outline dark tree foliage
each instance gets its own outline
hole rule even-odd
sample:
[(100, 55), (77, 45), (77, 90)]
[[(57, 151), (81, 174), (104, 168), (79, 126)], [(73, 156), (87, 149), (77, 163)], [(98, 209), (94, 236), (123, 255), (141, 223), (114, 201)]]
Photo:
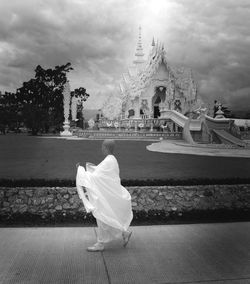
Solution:
[(224, 113), (224, 116), (227, 118), (233, 118), (234, 116), (230, 109), (228, 107), (224, 106), (222, 106), (221, 109)]
[[(86, 93), (86, 89), (82, 87), (78, 88), (75, 89), (75, 90), (71, 92), (71, 98), (73, 97), (80, 98), (81, 102), (85, 102), (88, 98), (89, 96), (90, 95)], [(83, 128), (83, 118), (84, 120), (82, 113), (82, 104), (79, 104), (77, 107), (77, 117), (78, 121), (77, 125)]]
[(82, 87), (78, 88), (75, 89), (75, 90), (71, 92), (71, 97), (74, 97), (72, 96), (79, 98), (81, 98), (81, 101), (86, 101), (89, 96), (90, 95), (86, 93), (86, 89)]
[(250, 119), (250, 112), (247, 112), (245, 115), (246, 120), (247, 119)]
[[(50, 127), (54, 127), (58, 131), (61, 127), (64, 119), (63, 102), (63, 91), (67, 78), (67, 73), (72, 70), (71, 63), (66, 64), (61, 66), (57, 66), (53, 69), (45, 69), (38, 65), (35, 70), (35, 77), (26, 82), (24, 82), (21, 88), (17, 89), (16, 93), (10, 93), (0, 94), (0, 132), (5, 133), (5, 129), (6, 127), (17, 130), (19, 127), (21, 122), (25, 124), (31, 131), (33, 135), (36, 135), (39, 131), (47, 133)], [(81, 101), (86, 101), (89, 96), (86, 92), (86, 88), (80, 87), (71, 92), (71, 97), (74, 96), (81, 99)]]
[(63, 121), (63, 94), (62, 94), (64, 86), (67, 80), (66, 74), (71, 70), (73, 70), (70, 63), (61, 66), (57, 66), (53, 69), (43, 69), (39, 64), (35, 70), (35, 78), (30, 79), (28, 82), (24, 82), (22, 87), (16, 90), (18, 104), (22, 106), (21, 108), (23, 120), (26, 126), (31, 129), (33, 135), (36, 135), (39, 131), (48, 132), (50, 126), (59, 127)]
[(0, 93), (0, 130), (4, 135), (7, 127), (11, 130), (17, 130), (20, 124), (21, 118), (21, 107), (19, 103), (17, 103), (17, 96), (15, 93), (5, 92), (4, 94)]

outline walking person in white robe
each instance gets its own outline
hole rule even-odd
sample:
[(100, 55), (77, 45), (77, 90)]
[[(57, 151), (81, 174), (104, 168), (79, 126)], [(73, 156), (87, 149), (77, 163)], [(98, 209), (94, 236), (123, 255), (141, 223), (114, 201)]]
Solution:
[[(96, 219), (98, 227), (97, 242), (92, 247), (88, 247), (87, 251), (100, 251), (104, 250), (105, 244), (111, 241), (122, 237), (124, 247), (126, 246), (131, 236), (132, 232), (128, 231), (131, 222), (133, 217), (131, 202), (131, 197), (129, 193), (121, 184), (119, 174), (119, 166), (117, 161), (113, 154), (115, 146), (115, 141), (106, 139), (102, 144), (102, 151), (105, 157), (105, 159), (97, 166), (86, 162), (86, 169), (78, 164), (77, 165), (76, 185), (79, 196), (82, 200), (87, 212), (91, 212)], [(85, 193), (84, 188), (86, 191), (86, 195)]]

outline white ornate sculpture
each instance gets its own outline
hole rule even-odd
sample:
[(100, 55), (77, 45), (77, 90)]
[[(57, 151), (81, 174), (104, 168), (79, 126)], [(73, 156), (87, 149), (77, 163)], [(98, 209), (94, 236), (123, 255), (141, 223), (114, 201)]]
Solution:
[(107, 100), (104, 104), (102, 108), (102, 112), (104, 116), (110, 120), (116, 119), (116, 118), (120, 117), (120, 115), (122, 107), (122, 98), (117, 95), (111, 94)]
[(138, 126), (140, 129), (144, 127), (144, 123), (142, 122), (138, 124)]
[(71, 102), (71, 110), (72, 120), (75, 121), (76, 121), (77, 117), (77, 109), (78, 99), (74, 96), (73, 95)]
[(69, 115), (70, 107), (70, 87), (69, 82), (68, 80), (65, 84), (63, 92), (63, 96), (64, 112), (64, 126), (63, 124), (64, 131), (59, 134), (62, 136), (72, 136), (72, 134), (69, 129), (70, 129)]
[(107, 127), (112, 127), (113, 123), (111, 120), (110, 122), (108, 122), (106, 123)]
[(114, 127), (117, 129), (119, 126), (119, 122), (117, 121), (114, 122)]
[(220, 104), (217, 112), (216, 113), (215, 119), (216, 118), (217, 119), (221, 119), (225, 118), (224, 113), (222, 110), (222, 105)]
[(93, 118), (92, 117), (89, 121), (88, 119), (88, 124), (91, 130), (92, 128), (93, 130), (94, 125), (95, 127), (95, 122)]

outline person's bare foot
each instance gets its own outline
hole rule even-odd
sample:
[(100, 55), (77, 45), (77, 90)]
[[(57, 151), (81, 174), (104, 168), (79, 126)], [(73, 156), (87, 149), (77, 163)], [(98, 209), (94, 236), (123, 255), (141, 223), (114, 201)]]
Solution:
[(92, 252), (96, 252), (105, 250), (104, 249), (104, 245), (102, 243), (98, 242), (92, 246), (87, 248), (87, 251)]
[(126, 247), (129, 241), (132, 234), (132, 232), (130, 231), (126, 232), (124, 232), (122, 233), (123, 239), (123, 247)]

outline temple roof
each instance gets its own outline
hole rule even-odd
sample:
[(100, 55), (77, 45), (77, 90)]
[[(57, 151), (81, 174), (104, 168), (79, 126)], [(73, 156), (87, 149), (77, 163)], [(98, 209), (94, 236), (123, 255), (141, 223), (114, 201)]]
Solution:
[(151, 51), (150, 52), (148, 58), (139, 69), (136, 63), (133, 66), (129, 67), (127, 73), (123, 74), (123, 78), (122, 82), (120, 86), (122, 93), (128, 92), (131, 99), (141, 95), (142, 91), (149, 86), (154, 76), (157, 72), (161, 64), (164, 64), (169, 74), (169, 80), (174, 80), (176, 87), (183, 90), (188, 89), (191, 85), (194, 89), (194, 92), (196, 92), (196, 86), (193, 78), (191, 69), (188, 69), (183, 67), (179, 68), (175, 68), (169, 65), (167, 60), (166, 51), (163, 44), (159, 42), (155, 43), (154, 39), (153, 39)]
[(145, 62), (144, 58), (144, 54), (142, 45), (141, 36), (141, 27), (139, 27), (139, 33), (137, 45), (136, 50), (135, 57), (137, 58), (132, 62), (136, 65), (140, 65), (144, 63)]

